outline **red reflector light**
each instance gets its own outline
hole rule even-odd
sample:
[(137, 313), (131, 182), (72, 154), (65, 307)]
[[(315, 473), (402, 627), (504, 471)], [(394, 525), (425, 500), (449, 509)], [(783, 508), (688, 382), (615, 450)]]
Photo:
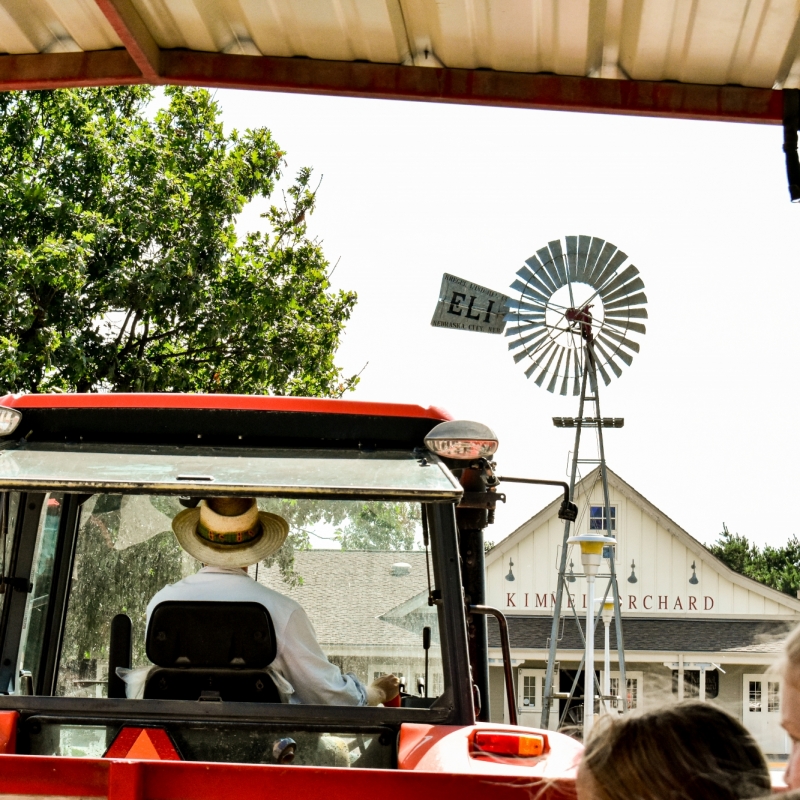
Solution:
[(104, 758), (112, 758), (146, 760), (182, 760), (180, 755), (166, 730), (158, 728), (123, 727), (105, 754)]
[(491, 731), (477, 731), (472, 742), (473, 753), (479, 754), (484, 753), (512, 757), (534, 757), (542, 755), (548, 748), (547, 736), (540, 734), (520, 733)]

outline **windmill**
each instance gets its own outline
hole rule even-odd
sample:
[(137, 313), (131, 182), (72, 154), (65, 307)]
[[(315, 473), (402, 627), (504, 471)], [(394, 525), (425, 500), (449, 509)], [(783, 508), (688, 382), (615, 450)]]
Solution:
[[(526, 261), (511, 286), (519, 295), (507, 303), (506, 322), (510, 323), (505, 331), (515, 362), (524, 365), (526, 376), (549, 391), (580, 396), (578, 417), (554, 417), (554, 425), (576, 429), (570, 477), (570, 499), (574, 501), (574, 490), (579, 464), (592, 460), (579, 458), (582, 428), (588, 427), (597, 429), (600, 473), (605, 504), (600, 531), (613, 536), (603, 436), (603, 428), (622, 428), (622, 419), (601, 417), (598, 374), (607, 387), (613, 376), (622, 376), (621, 363), (630, 366), (640, 347), (635, 338), (644, 335), (647, 299), (638, 269), (628, 262), (628, 255), (606, 240), (587, 236), (566, 236), (564, 240), (553, 240)], [(542, 707), (542, 727), (548, 727), (551, 702), (555, 698), (554, 679), (559, 626), (567, 577), (567, 556), (571, 522), (566, 520), (561, 551)], [(613, 599), (623, 710), (627, 687), (618, 585), (613, 553), (609, 553), (609, 579), (604, 599)], [(569, 603), (588, 654), (576, 674), (560, 722), (564, 720), (583, 668), (593, 671), (593, 625), (587, 615), (587, 634), (584, 638), (574, 605)], [(595, 692), (586, 691), (584, 718), (590, 722), (594, 709), (587, 706)], [(594, 405), (594, 414), (585, 415), (586, 403)], [(595, 610), (590, 606), (586, 614), (593, 615)], [(598, 696), (605, 696), (597, 685)]]
[[(599, 464), (604, 500), (604, 514), (599, 532), (613, 535), (603, 437), (603, 428), (621, 428), (624, 420), (601, 416), (598, 376), (607, 387), (614, 377), (622, 376), (622, 365), (630, 366), (640, 347), (636, 339), (646, 333), (647, 299), (639, 272), (623, 251), (602, 238), (581, 235), (552, 240), (524, 262), (511, 286), (513, 298), (448, 274), (444, 276), (432, 325), (498, 334), (504, 331), (515, 362), (524, 366), (526, 377), (550, 392), (579, 397), (578, 417), (554, 417), (555, 426), (576, 430), (569, 484), (569, 501), (573, 501), (579, 463)], [(567, 575), (568, 541), (573, 520), (565, 518), (543, 699), (541, 725), (548, 728), (551, 702), (556, 696), (567, 701), (559, 723), (563, 722), (587, 659), (582, 662), (567, 696), (554, 691), (554, 677), (563, 594), (572, 575)], [(614, 557), (610, 552), (608, 582), (600, 609), (611, 594), (613, 602), (623, 710), (627, 686), (618, 588)], [(581, 436), (583, 428), (597, 429), (599, 459), (580, 459)], [(587, 618), (588, 639), (584, 635), (575, 605), (568, 602), (583, 642), (592, 658), (594, 621), (593, 608)], [(592, 719), (595, 676), (591, 664), (584, 710), (587, 730)], [(585, 414), (587, 403), (593, 406), (593, 414)], [(596, 684), (598, 696), (605, 696)]]

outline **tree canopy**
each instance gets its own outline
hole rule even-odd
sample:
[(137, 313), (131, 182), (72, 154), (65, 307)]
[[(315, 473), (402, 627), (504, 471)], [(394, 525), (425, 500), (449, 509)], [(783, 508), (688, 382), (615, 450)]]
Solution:
[(225, 134), (217, 104), (205, 89), (166, 88), (167, 106), (152, 114), (152, 90), (144, 86), (115, 88), (0, 93), (0, 391), (188, 391), (337, 396), (354, 384), (356, 378), (344, 378), (333, 361), (339, 338), (356, 300), (354, 293), (330, 290), (328, 264), (319, 242), (307, 236), (307, 221), (317, 202), (310, 169), (301, 169), (282, 202), (265, 213), (265, 231), (238, 237), (234, 220), (251, 199), (272, 196), (285, 164), (283, 152), (265, 127)]
[(723, 529), (715, 543), (708, 547), (711, 553), (736, 572), (759, 581), (777, 590), (794, 597), (800, 587), (800, 541), (795, 534), (784, 545), (775, 547), (768, 544), (761, 548), (742, 535), (730, 532), (724, 522)]

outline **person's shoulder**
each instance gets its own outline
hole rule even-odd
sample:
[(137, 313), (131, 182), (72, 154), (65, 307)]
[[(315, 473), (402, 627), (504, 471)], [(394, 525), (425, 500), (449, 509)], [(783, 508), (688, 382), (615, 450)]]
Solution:
[(256, 591), (261, 595), (271, 604), (279, 603), (286, 609), (292, 611), (299, 610), (303, 611), (302, 606), (295, 600), (259, 582), (253, 581)]

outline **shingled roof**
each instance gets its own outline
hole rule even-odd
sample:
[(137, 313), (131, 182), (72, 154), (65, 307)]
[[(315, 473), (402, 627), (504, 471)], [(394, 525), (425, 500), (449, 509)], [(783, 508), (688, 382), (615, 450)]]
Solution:
[[(694, 652), (747, 653), (778, 653), (793, 624), (787, 621), (775, 620), (691, 619), (662, 619), (622, 617), (625, 652), (638, 651)], [(546, 650), (553, 618), (543, 616), (511, 616), (507, 617), (512, 648)], [(583, 646), (573, 619), (565, 618), (558, 649), (582, 651)], [(500, 647), (498, 628), (494, 619), (489, 619), (489, 647)], [(595, 647), (603, 648), (603, 625), (596, 629)], [(616, 648), (615, 628), (612, 624), (610, 634), (612, 650)]]
[[(295, 569), (303, 580), (303, 585), (292, 588), (285, 584), (276, 565), (260, 573), (258, 581), (300, 602), (314, 625), (320, 643), (326, 650), (336, 645), (381, 646), (419, 646), (419, 636), (391, 622), (391, 618), (401, 617), (418, 607), (428, 612), (425, 555), (423, 551), (351, 551), (319, 549), (295, 552)], [(393, 574), (392, 565), (406, 562), (411, 568), (408, 574)]]

